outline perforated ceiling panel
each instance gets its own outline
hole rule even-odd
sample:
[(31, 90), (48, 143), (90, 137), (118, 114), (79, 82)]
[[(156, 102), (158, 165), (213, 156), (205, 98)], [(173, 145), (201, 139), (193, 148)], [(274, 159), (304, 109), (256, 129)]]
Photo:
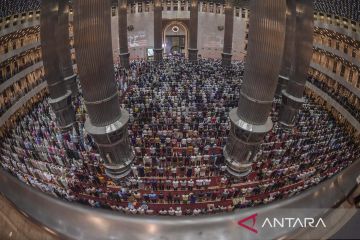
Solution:
[[(345, 17), (356, 21), (360, 21), (360, 4), (359, 0), (314, 0), (314, 6), (315, 10), (332, 14)], [(0, 18), (15, 14), (39, 9), (41, 0), (0, 0)], [(225, 0), (210, 0), (209, 2), (224, 4)], [(129, 0), (130, 3), (139, 2), (142, 0)], [(236, 2), (244, 2), (244, 0), (233, 0)], [(116, 4), (117, 0), (112, 3)]]
[(40, 8), (40, 0), (0, 0), (0, 16), (1, 18), (19, 13), (26, 12), (33, 10), (39, 10)]
[(341, 16), (345, 17), (352, 20), (359, 21), (360, 21), (360, 1), (358, 0), (314, 0), (314, 6), (317, 11), (324, 12)]

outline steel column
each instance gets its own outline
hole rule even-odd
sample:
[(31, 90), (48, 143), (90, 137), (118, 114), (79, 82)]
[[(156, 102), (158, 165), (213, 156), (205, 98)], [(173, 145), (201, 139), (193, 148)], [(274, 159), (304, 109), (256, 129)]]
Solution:
[(73, 98), (77, 96), (78, 92), (77, 76), (74, 73), (71, 55), (69, 39), (69, 2), (67, 1), (60, 0), (59, 3), (58, 19), (57, 36), (58, 41), (57, 48), (60, 61), (60, 65), (67, 89), (71, 91)]
[(47, 82), (50, 95), (50, 99), (49, 102), (56, 116), (57, 123), (62, 130), (65, 131), (72, 129), (73, 124), (75, 120), (75, 114), (71, 102), (71, 91), (67, 90), (60, 67), (60, 61), (56, 46), (60, 43), (56, 38), (54, 27), (57, 28), (57, 21), (59, 6), (57, 1), (49, 0), (43, 0), (41, 4), (40, 32), (41, 36), (41, 46), (45, 76)]
[(299, 110), (304, 102), (303, 95), (312, 53), (313, 41), (313, 2), (306, 0), (296, 0), (296, 19), (295, 42), (295, 47), (293, 61), (292, 63), (293, 69), (290, 74), (290, 79), (286, 89), (282, 91), (282, 99), (283, 101), (279, 116), (279, 120), (282, 125), (290, 128), (294, 126), (296, 117)]
[(190, 7), (190, 30), (188, 54), (189, 56), (189, 61), (197, 61), (198, 49), (197, 50), (198, 32), (198, 0), (191, 0)]
[(120, 65), (128, 70), (129, 66), (129, 58), (130, 54), (128, 50), (128, 45), (127, 24), (127, 0), (119, 0), (118, 7), (118, 13), (119, 21), (118, 19), (119, 27), (119, 32), (120, 60)]
[(244, 82), (240, 94), (239, 107), (230, 111), (231, 129), (227, 145), (224, 149), (224, 154), (227, 164), (228, 172), (234, 176), (238, 177), (246, 175), (251, 172), (252, 161), (265, 134), (272, 129), (273, 124), (269, 116), (272, 107), (272, 103), (276, 88), (281, 62), (285, 37), (285, 20), (286, 4), (284, 0), (259, 0), (250, 2), (250, 20), (248, 54), (245, 69)]
[(85, 123), (86, 130), (91, 134), (98, 146), (101, 155), (104, 161), (107, 175), (113, 178), (120, 178), (125, 176), (129, 173), (131, 164), (134, 158), (134, 153), (129, 143), (127, 127), (129, 116), (127, 112), (120, 108), (117, 89), (114, 77), (114, 70), (112, 53), (111, 30), (111, 0), (105, 0), (101, 1), (95, 0), (75, 0), (73, 5), (74, 9), (74, 38), (76, 46), (76, 54), (79, 73), (85, 104), (88, 112), (88, 117)]
[(225, 66), (230, 66), (231, 64), (232, 50), (233, 34), (234, 16), (234, 11), (233, 0), (228, 0), (226, 1), (225, 12), (225, 20), (224, 39), (224, 43), (222, 57), (222, 64)]
[(296, 0), (286, 0), (287, 5), (286, 16), (286, 25), (285, 42), (283, 56), (282, 65), (279, 77), (279, 80), (276, 92), (276, 96), (281, 96), (281, 91), (286, 88), (289, 80), (290, 73), (292, 66), (292, 60), (294, 56), (295, 43), (296, 11)]
[(155, 0), (154, 3), (154, 60), (158, 62), (163, 60), (163, 56), (162, 37), (162, 1), (160, 0)]

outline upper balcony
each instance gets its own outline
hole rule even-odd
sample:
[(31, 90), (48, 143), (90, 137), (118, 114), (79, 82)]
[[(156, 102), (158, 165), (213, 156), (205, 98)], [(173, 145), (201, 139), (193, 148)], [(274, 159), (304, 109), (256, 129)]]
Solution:
[(10, 16), (4, 18), (0, 18), (0, 37), (2, 37), (6, 35), (20, 30), (26, 28), (37, 26), (40, 24), (40, 12), (39, 10), (37, 11), (32, 11), (24, 13), (21, 13)]
[(314, 26), (319, 28), (328, 29), (335, 32), (340, 33), (349, 37), (355, 40), (360, 41), (360, 23), (346, 18), (329, 14), (318, 12), (317, 11), (314, 15)]

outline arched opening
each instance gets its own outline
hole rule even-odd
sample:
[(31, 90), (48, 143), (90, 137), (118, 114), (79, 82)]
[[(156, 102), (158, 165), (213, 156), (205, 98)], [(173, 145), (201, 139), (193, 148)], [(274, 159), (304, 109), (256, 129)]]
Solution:
[(187, 54), (188, 42), (188, 30), (186, 26), (182, 23), (178, 21), (172, 21), (167, 25), (165, 26), (163, 36), (164, 34), (164, 40), (163, 45), (165, 54), (172, 55), (177, 55), (177, 54), (186, 56), (185, 55)]

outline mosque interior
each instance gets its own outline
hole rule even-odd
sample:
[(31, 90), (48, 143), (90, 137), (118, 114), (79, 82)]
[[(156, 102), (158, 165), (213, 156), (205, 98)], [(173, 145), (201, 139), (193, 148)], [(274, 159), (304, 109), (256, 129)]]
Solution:
[(360, 3), (356, 0), (50, 0), (0, 0), (0, 239), (269, 239), (360, 239), (359, 223), (360, 214)]

